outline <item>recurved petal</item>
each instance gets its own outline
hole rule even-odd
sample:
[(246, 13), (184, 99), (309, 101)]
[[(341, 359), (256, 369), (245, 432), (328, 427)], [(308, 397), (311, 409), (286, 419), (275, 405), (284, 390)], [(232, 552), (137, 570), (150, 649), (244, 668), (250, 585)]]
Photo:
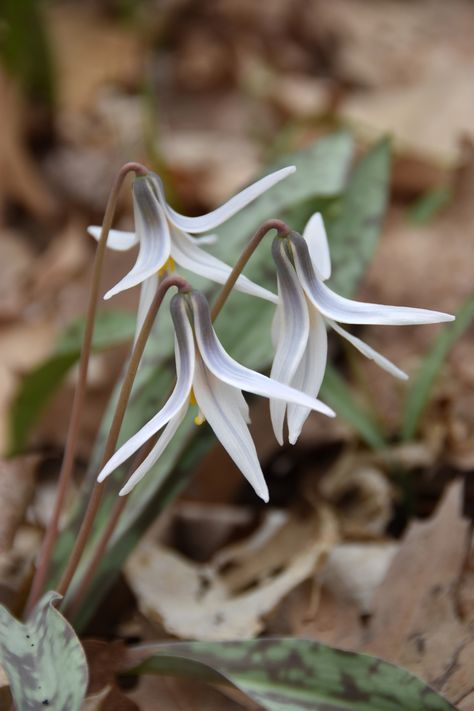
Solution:
[(327, 235), (322, 216), (319, 212), (313, 215), (309, 220), (306, 225), (302, 235), (307, 244), (310, 256), (314, 269), (323, 281), (327, 280), (331, 275), (331, 261)]
[(255, 446), (242, 414), (239, 391), (218, 379), (206, 367), (202, 360), (198, 356), (196, 364), (193, 388), (197, 402), (203, 414), (220, 442), (259, 496), (267, 503), (269, 497), (268, 490), (259, 462)]
[(150, 470), (158, 460), (174, 436), (185, 416), (189, 406), (186, 403), (179, 412), (168, 422), (156, 444), (145, 459), (132, 474), (126, 483), (119, 492), (119, 496), (124, 496), (129, 494), (133, 489), (144, 477)]
[(106, 464), (97, 477), (100, 483), (132, 455), (147, 441), (166, 425), (170, 420), (176, 416), (189, 401), (194, 373), (195, 353), (193, 335), (183, 299), (178, 295), (173, 298), (170, 305), (175, 331), (175, 355), (177, 371), (177, 379), (175, 387), (170, 397), (160, 411), (133, 436), (122, 445)]
[[(196, 239), (191, 237), (181, 230), (171, 225), (171, 255), (177, 264), (190, 271), (220, 284), (224, 284), (232, 270), (232, 268), (217, 258), (201, 249), (196, 243)], [(256, 284), (242, 274), (237, 280), (236, 287), (239, 291), (276, 303), (277, 299), (276, 295), (264, 288)]]
[(243, 190), (214, 211), (200, 217), (189, 217), (181, 215), (167, 205), (161, 180), (157, 175), (153, 174), (153, 179), (162, 204), (166, 206), (168, 217), (177, 227), (189, 233), (199, 234), (213, 229), (227, 220), (274, 185), (293, 173), (296, 169), (293, 165), (267, 175)]
[[(310, 395), (316, 397), (323, 381), (327, 359), (327, 333), (323, 318), (312, 304), (308, 304), (309, 317), (310, 321), (309, 336), (306, 350), (291, 383), (293, 387)], [(287, 412), (288, 432), (289, 443), (295, 444), (301, 432), (302, 427), (310, 412), (308, 408), (298, 406), (289, 403)]]
[(134, 182), (133, 190), (136, 233), (139, 240), (139, 251), (136, 263), (124, 278), (108, 291), (104, 298), (108, 299), (117, 293), (135, 286), (159, 271), (170, 256), (170, 237), (168, 225), (165, 214), (156, 196), (148, 179), (140, 176)]
[(336, 323), (328, 319), (328, 324), (340, 335), (348, 341), (365, 356), (376, 363), (383, 369), (395, 377), (404, 380), (408, 379), (408, 375), (388, 359), (360, 339), (341, 327)]
[(321, 280), (314, 271), (306, 243), (299, 235), (292, 235), (291, 239), (292, 243), (296, 269), (302, 285), (308, 297), (316, 307), (327, 318), (344, 323), (361, 324), (394, 325), (426, 324), (454, 320), (453, 316), (445, 313), (417, 308), (392, 306), (367, 303), (350, 300), (331, 291)]
[[(285, 242), (277, 237), (272, 244), (272, 252), (277, 269), (279, 304), (278, 309), (278, 333), (275, 354), (270, 375), (275, 380), (282, 383), (290, 384), (305, 350), (309, 333), (309, 322), (307, 301), (294, 269), (286, 253)], [(270, 411), (272, 424), (276, 438), (280, 445), (283, 445), (283, 427), (286, 408), (286, 401), (271, 399), (270, 404)]]
[(207, 367), (216, 377), (228, 384), (239, 389), (269, 398), (273, 398), (295, 403), (330, 416), (335, 416), (334, 412), (325, 404), (285, 384), (276, 381), (241, 365), (227, 354), (218, 340), (211, 323), (208, 304), (205, 298), (201, 293), (194, 291), (191, 296), (194, 316), (195, 332), (198, 348)]
[[(109, 232), (107, 239), (107, 247), (117, 251), (126, 251), (135, 246), (139, 242), (135, 232), (130, 232), (111, 229)], [(89, 226), (87, 229), (88, 234), (99, 241), (102, 228), (99, 226)]]

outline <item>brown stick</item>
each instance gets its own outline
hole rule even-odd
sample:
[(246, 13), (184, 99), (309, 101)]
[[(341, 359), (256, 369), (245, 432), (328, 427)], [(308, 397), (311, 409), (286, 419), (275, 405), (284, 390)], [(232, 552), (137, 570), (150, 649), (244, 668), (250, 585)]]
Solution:
[(116, 209), (119, 193), (125, 177), (131, 172), (144, 176), (147, 172), (145, 167), (138, 163), (127, 163), (121, 169), (116, 178), (108, 199), (100, 237), (95, 257), (87, 310), (85, 328), (79, 366), (78, 380), (74, 396), (64, 454), (58, 481), (58, 487), (53, 512), (45, 536), (38, 564), (26, 608), (28, 614), (36, 603), (43, 588), (48, 572), (52, 554), (58, 535), (60, 517), (71, 479), (77, 449), (78, 439), (86, 389), (88, 371), (96, 313), (107, 240)]
[(216, 319), (236, 282), (250, 258), (262, 240), (270, 230), (275, 229), (281, 237), (290, 234), (291, 230), (284, 222), (277, 219), (271, 219), (263, 223), (246, 245), (217, 298), (211, 312), (211, 318), (213, 322)]

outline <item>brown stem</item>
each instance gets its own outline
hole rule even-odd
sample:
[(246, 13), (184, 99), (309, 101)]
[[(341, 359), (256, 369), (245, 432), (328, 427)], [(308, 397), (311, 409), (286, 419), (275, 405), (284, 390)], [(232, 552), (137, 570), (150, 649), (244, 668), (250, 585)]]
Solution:
[(85, 396), (89, 363), (92, 346), (92, 341), (107, 240), (116, 209), (119, 193), (125, 178), (131, 171), (139, 175), (145, 175), (147, 171), (145, 167), (138, 163), (127, 163), (122, 167), (117, 176), (109, 196), (106, 208), (100, 237), (95, 257), (87, 310), (85, 328), (79, 366), (78, 380), (74, 396), (62, 464), (59, 476), (55, 503), (51, 518), (48, 525), (26, 608), (27, 612), (31, 611), (42, 591), (48, 572), (52, 554), (58, 535), (60, 517), (70, 482), (74, 464)]
[(263, 223), (252, 237), (244, 248), (240, 256), (218, 296), (214, 305), (211, 311), (211, 318), (213, 322), (216, 319), (233, 288), (238, 278), (252, 255), (262, 240), (270, 230), (275, 229), (278, 233), (282, 237), (290, 233), (291, 229), (283, 221), (276, 219), (271, 219)]
[[(85, 570), (82, 578), (74, 591), (74, 595), (70, 602), (66, 608), (65, 613), (69, 619), (73, 618), (79, 607), (82, 601), (84, 594), (91, 583), (122, 513), (127, 503), (129, 494), (124, 496), (118, 497), (106, 526), (97, 543), (92, 556)], [(141, 449), (133, 462), (130, 472), (133, 473), (149, 454), (157, 441), (158, 435), (149, 440)]]
[[(157, 291), (134, 346), (132, 353), (122, 385), (105, 447), (100, 467), (101, 469), (114, 453), (133, 384), (145, 346), (157, 313), (167, 291), (170, 287), (175, 286), (182, 290), (187, 290), (191, 287), (185, 279), (177, 275), (173, 275), (165, 278), (158, 287)], [(95, 519), (103, 494), (105, 483), (96, 482), (92, 490), (88, 505), (71, 555), (65, 570), (56, 591), (64, 595), (75, 572), (85, 547)]]

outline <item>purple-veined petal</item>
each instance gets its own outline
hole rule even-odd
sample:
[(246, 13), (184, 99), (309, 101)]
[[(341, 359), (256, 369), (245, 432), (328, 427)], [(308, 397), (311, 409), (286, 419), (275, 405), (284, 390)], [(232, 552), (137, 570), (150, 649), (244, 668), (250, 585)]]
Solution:
[[(290, 384), (305, 350), (309, 333), (309, 318), (306, 298), (299, 282), (295, 271), (286, 253), (286, 242), (276, 237), (272, 246), (272, 252), (277, 269), (279, 305), (279, 332), (270, 377), (279, 382)], [(275, 436), (279, 444), (283, 445), (283, 427), (286, 408), (286, 401), (271, 399), (270, 404), (270, 415)]]
[(172, 439), (183, 420), (188, 410), (187, 402), (178, 413), (172, 418), (168, 422), (154, 447), (148, 455), (132, 474), (126, 483), (119, 492), (119, 496), (124, 496), (129, 494), (133, 489), (144, 477), (150, 470), (158, 460)]
[(247, 187), (218, 208), (205, 215), (197, 217), (189, 217), (181, 215), (167, 205), (161, 180), (157, 175), (151, 174), (149, 178), (153, 180), (162, 205), (166, 207), (168, 217), (177, 227), (189, 233), (196, 234), (207, 232), (222, 224), (278, 182), (295, 172), (296, 168), (292, 165), (264, 177)]
[(306, 225), (302, 235), (307, 244), (310, 256), (314, 269), (323, 281), (329, 279), (331, 275), (331, 261), (327, 235), (322, 216), (319, 212), (312, 215)]
[[(171, 255), (178, 265), (192, 272), (221, 284), (225, 283), (232, 270), (232, 268), (217, 258), (201, 249), (194, 238), (172, 225), (171, 230)], [(278, 297), (268, 290), (256, 284), (242, 274), (237, 280), (235, 288), (240, 291), (276, 303)]]
[(163, 210), (150, 184), (146, 178), (140, 177), (135, 180), (133, 185), (134, 211), (136, 234), (139, 239), (139, 253), (135, 264), (125, 277), (106, 293), (105, 298), (107, 299), (120, 292), (135, 286), (159, 271), (166, 262), (170, 255), (170, 237), (168, 224)]
[[(323, 381), (327, 358), (327, 333), (323, 318), (318, 311), (308, 302), (308, 308), (310, 323), (307, 347), (299, 366), (292, 380), (292, 386), (312, 396), (316, 397)], [(289, 443), (295, 444), (301, 432), (302, 427), (310, 412), (308, 408), (298, 406), (290, 403), (287, 410), (288, 435)]]
[(389, 360), (366, 343), (343, 328), (333, 321), (328, 319), (328, 324), (340, 335), (348, 341), (360, 352), (393, 376), (399, 379), (404, 380), (408, 379), (408, 375)]
[(316, 274), (313, 268), (306, 243), (300, 236), (293, 234), (291, 238), (296, 269), (302, 285), (308, 297), (324, 316), (330, 319), (344, 323), (384, 325), (404, 325), (425, 324), (449, 321), (455, 319), (452, 315), (440, 312), (424, 309), (383, 305), (353, 301), (339, 295), (329, 289)]
[(241, 365), (227, 354), (217, 338), (211, 323), (208, 304), (205, 298), (200, 292), (194, 291), (191, 295), (194, 317), (195, 333), (199, 350), (208, 369), (217, 377), (233, 387), (265, 397), (279, 399), (305, 406), (329, 416), (335, 416), (334, 412), (325, 404), (285, 384), (276, 381)]
[(132, 455), (147, 441), (168, 423), (188, 403), (194, 374), (195, 354), (194, 342), (192, 330), (186, 311), (186, 306), (182, 297), (176, 296), (172, 299), (170, 307), (173, 319), (175, 331), (175, 354), (177, 374), (176, 384), (171, 395), (159, 412), (134, 435), (121, 446), (109, 460), (99, 474), (98, 479), (100, 483)]
[(239, 391), (217, 378), (208, 370), (199, 355), (196, 360), (196, 364), (193, 387), (197, 403), (216, 436), (240, 470), (260, 497), (267, 503), (269, 497), (268, 490), (259, 462), (255, 446), (245, 421), (242, 416), (240, 398), (235, 396)]
[[(126, 251), (138, 244), (138, 238), (134, 232), (123, 231), (112, 229), (109, 232), (107, 240), (107, 247), (117, 251)], [(99, 226), (89, 226), (87, 229), (88, 234), (98, 241), (100, 238), (102, 228)]]

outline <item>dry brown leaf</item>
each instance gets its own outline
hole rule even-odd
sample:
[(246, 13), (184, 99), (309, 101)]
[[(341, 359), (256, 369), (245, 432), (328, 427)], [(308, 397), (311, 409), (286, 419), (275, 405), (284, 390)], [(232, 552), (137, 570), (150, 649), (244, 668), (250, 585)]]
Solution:
[(20, 98), (12, 82), (0, 68), (0, 104), (2, 108), (0, 115), (0, 200), (3, 200), (5, 195), (25, 206), (37, 219), (48, 220), (54, 216), (58, 209), (57, 202), (37, 171), (36, 167), (27, 150), (23, 127), (24, 109)]
[(143, 541), (126, 566), (127, 579), (138, 600), (139, 607), (146, 617), (163, 625), (168, 632), (180, 637), (214, 640), (246, 638), (256, 634), (264, 627), (264, 619), (293, 588), (313, 574), (321, 564), (337, 539), (337, 528), (334, 518), (328, 509), (321, 507), (317, 512), (305, 517), (289, 516), (281, 512), (270, 512), (256, 533), (242, 543), (222, 549), (208, 565), (198, 565), (186, 560), (168, 547), (149, 541)]
[(382, 585), (377, 589), (373, 610), (373, 615), (364, 649), (401, 665), (419, 675), (455, 703), (472, 690), (474, 662), (474, 618), (461, 617), (458, 605), (458, 592), (469, 549), (469, 522), (462, 517), (462, 484), (457, 482), (449, 486), (435, 515), (426, 521), (412, 523)]
[(60, 5), (54, 4), (46, 7), (48, 30), (56, 60), (58, 97), (63, 114), (69, 112), (75, 113), (86, 110), (94, 105), (99, 89), (108, 84), (121, 83), (126, 86), (136, 82), (140, 79), (144, 44), (136, 34), (124, 24), (113, 23), (101, 16), (88, 4), (72, 4)]
[(7, 552), (11, 549), (18, 527), (22, 521), (33, 495), (35, 482), (35, 472), (40, 458), (36, 455), (29, 455), (12, 459), (0, 459), (0, 554)]
[[(377, 537), (383, 535), (392, 514), (394, 493), (393, 488), (384, 472), (363, 455), (349, 453), (340, 457), (319, 483), (309, 474), (306, 481), (306, 493), (309, 498), (322, 494), (326, 501), (330, 503), (338, 517), (342, 533), (345, 538), (354, 538)], [(317, 489), (315, 494), (313, 491), (315, 484)]]

